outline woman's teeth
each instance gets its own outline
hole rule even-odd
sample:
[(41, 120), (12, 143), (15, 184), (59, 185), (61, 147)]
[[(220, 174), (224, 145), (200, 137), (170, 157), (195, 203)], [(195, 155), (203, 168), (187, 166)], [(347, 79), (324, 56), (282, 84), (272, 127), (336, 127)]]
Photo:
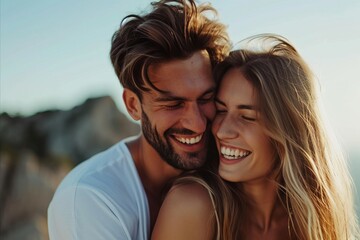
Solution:
[(236, 159), (243, 158), (249, 155), (252, 152), (248, 151), (239, 149), (235, 149), (227, 147), (222, 146), (220, 149), (222, 154), (224, 158), (231, 159)]

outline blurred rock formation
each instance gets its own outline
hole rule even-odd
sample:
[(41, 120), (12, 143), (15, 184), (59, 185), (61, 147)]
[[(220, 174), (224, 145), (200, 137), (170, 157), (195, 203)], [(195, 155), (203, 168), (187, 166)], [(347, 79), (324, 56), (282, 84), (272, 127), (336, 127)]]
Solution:
[(48, 205), (58, 184), (72, 167), (98, 152), (104, 150), (125, 137), (138, 134), (140, 130), (139, 125), (129, 121), (125, 115), (119, 111), (112, 99), (107, 97), (89, 99), (81, 105), (67, 111), (54, 110), (38, 113), (30, 117), (10, 116), (6, 113), (0, 114), (0, 239), (48, 239), (46, 220), (46, 213)]

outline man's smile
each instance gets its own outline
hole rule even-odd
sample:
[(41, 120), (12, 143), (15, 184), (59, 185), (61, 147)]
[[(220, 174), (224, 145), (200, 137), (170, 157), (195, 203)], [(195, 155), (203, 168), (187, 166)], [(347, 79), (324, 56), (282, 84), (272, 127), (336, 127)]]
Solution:
[(200, 142), (203, 136), (203, 134), (199, 134), (199, 135), (191, 137), (179, 136), (175, 136), (174, 134), (174, 138), (180, 142), (185, 144), (192, 145)]

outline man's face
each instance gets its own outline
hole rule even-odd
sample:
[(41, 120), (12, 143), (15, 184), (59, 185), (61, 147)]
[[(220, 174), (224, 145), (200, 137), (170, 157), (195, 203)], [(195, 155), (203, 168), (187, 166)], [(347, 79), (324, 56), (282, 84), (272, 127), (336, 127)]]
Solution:
[(163, 93), (153, 90), (143, 94), (142, 103), (142, 116), (141, 118), (143, 134), (149, 143), (167, 163), (177, 169), (188, 170), (200, 167), (205, 162), (210, 130), (210, 123), (214, 117), (215, 113), (214, 99), (215, 91), (215, 83), (212, 76), (211, 66), (208, 54), (204, 51), (200, 51), (193, 54), (190, 58), (179, 60), (172, 60), (167, 62), (151, 65), (148, 72), (150, 80), (157, 88), (167, 92)]

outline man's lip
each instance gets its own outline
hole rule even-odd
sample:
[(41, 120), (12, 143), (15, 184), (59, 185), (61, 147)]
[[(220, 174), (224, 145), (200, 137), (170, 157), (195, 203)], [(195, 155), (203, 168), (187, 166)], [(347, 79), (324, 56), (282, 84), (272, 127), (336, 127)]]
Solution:
[[(208, 136), (209, 135), (205, 132), (201, 134), (191, 135), (182, 135), (172, 134), (170, 137), (170, 139), (174, 142), (175, 146), (175, 147), (178, 146), (177, 148), (181, 148), (183, 151), (190, 152), (196, 152), (202, 150), (205, 146), (206, 140)], [(185, 143), (181, 142), (181, 138), (185, 139)], [(186, 142), (187, 139), (189, 142), (189, 144), (187, 143)], [(190, 140), (194, 142), (191, 144)], [(198, 141), (196, 141), (196, 137)]]
[(184, 135), (173, 135), (174, 138), (178, 141), (184, 144), (191, 145), (193, 145), (199, 143), (202, 139), (204, 134), (202, 133), (203, 134), (192, 135), (194, 136)]

